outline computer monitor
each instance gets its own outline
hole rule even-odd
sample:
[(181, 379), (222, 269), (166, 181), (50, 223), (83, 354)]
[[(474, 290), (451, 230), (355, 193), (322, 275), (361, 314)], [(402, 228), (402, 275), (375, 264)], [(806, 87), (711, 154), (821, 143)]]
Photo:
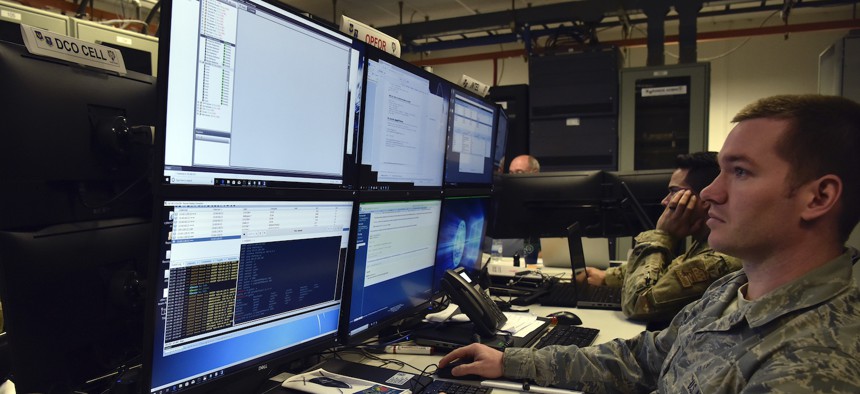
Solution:
[(218, 1), (204, 0), (200, 2), (174, 1), (162, 9), (159, 84), (163, 86), (159, 104), (165, 113), (163, 133), (163, 182), (172, 185), (199, 185), (235, 188), (269, 188), (294, 187), (350, 189), (355, 186), (348, 169), (356, 164), (353, 155), (355, 105), (361, 86), (360, 62), (361, 51), (351, 38), (290, 11), (278, 3), (259, 0)]
[(435, 294), (441, 292), (441, 280), (446, 270), (462, 267), (471, 278), (478, 278), (482, 267), (482, 253), (481, 246), (487, 229), (490, 200), (490, 196), (474, 196), (470, 197), (451, 197), (443, 199), (441, 209), (441, 214), (436, 252), (434, 283)]
[(336, 345), (342, 298), (342, 288), (354, 203), (350, 201), (256, 201), (165, 200), (157, 221), (160, 232), (156, 260), (150, 282), (144, 370), (150, 374), (141, 381), (147, 393), (178, 392), (252, 392), (279, 364)]
[[(652, 223), (656, 223), (665, 208), (660, 204), (667, 194), (669, 181), (675, 169), (665, 169), (663, 170), (649, 170), (606, 172), (606, 183), (608, 188), (607, 205), (608, 221), (615, 223), (617, 228), (614, 232), (619, 236), (634, 236), (642, 231), (653, 229), (653, 226), (647, 227), (639, 217), (644, 215)], [(637, 213), (633, 198), (640, 204), (642, 213)], [(627, 185), (627, 191), (621, 184)]]
[(495, 128), (496, 112), (497, 106), (462, 90), (458, 87), (453, 87), (451, 95), (451, 109), (448, 124), (448, 131), (445, 160), (445, 170), (444, 177), (445, 185), (451, 187), (488, 187), (492, 184), (493, 174), (493, 132)]
[(347, 276), (349, 289), (349, 309), (344, 315), (344, 337), (347, 343), (358, 343), (377, 334), (382, 328), (412, 315), (427, 305), (432, 296), (434, 268), (441, 204), (441, 200), (417, 200), (413, 201), (360, 202), (355, 226), (354, 259), (351, 273)]
[(401, 190), (442, 188), (443, 174), (450, 91), (450, 83), (422, 69), (374, 48), (368, 48), (364, 97), (359, 178), (361, 190)]
[(156, 37), (138, 33), (92, 21), (75, 18), (70, 18), (73, 25), (72, 29), (76, 37), (82, 40), (118, 48), (122, 53), (127, 68), (150, 75), (157, 76), (157, 54), (160, 40)]
[[(141, 354), (144, 315), (143, 306), (143, 286), (152, 231), (149, 218), (121, 218), (109, 220), (68, 223), (46, 227), (36, 231), (0, 231), (0, 286), (6, 334), (2, 340), (7, 341), (3, 356), (9, 358), (12, 371), (4, 371), (15, 384), (18, 392), (66, 393), (77, 392), (101, 392), (118, 378), (109, 374), (120, 366), (136, 364), (135, 358)], [(105, 376), (111, 377), (86, 386), (85, 381)]]
[[(57, 60), (30, 55), (24, 46), (0, 41), (0, 75), (4, 76), (3, 93), (0, 97), (0, 116), (3, 120), (3, 142), (0, 146), (0, 174), (5, 192), (0, 194), (0, 228), (33, 231), (49, 225), (94, 220), (149, 215), (151, 203), (148, 181), (152, 154), (151, 127), (156, 123), (156, 93), (155, 78), (132, 71), (122, 76)], [(144, 126), (131, 135), (115, 133), (123, 129), (123, 123), (128, 126)]]
[(505, 174), (496, 178), (499, 182), (495, 185), (492, 211), (492, 224), (488, 234), (494, 238), (520, 238), (559, 237), (566, 236), (566, 229), (572, 222), (580, 222), (588, 232), (588, 226), (600, 225), (601, 218), (601, 208), (604, 197), (603, 188), (603, 173), (599, 171), (585, 171), (581, 172), (559, 172), (532, 174)]
[(501, 174), (505, 172), (504, 165), (505, 167), (505, 154), (507, 145), (508, 127), (508, 116), (505, 111), (500, 108), (496, 111), (497, 117), (495, 131), (494, 130), (495, 138), (495, 143), (493, 153), (493, 161), (494, 173)]
[(0, 23), (0, 39), (11, 42), (17, 43), (23, 45), (23, 41), (20, 28), (20, 24), (24, 24), (48, 30), (55, 33), (70, 36), (72, 32), (71, 23), (69, 17), (58, 13), (27, 6), (14, 2), (0, 0), (0, 22), (8, 22), (6, 23)]

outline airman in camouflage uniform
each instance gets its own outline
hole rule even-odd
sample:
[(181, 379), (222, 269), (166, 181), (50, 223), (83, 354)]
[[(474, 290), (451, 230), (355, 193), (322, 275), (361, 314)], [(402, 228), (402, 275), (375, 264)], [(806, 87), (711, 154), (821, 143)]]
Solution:
[(629, 319), (650, 321), (669, 320), (687, 304), (701, 297), (710, 284), (726, 274), (741, 269), (741, 262), (736, 258), (714, 251), (706, 242), (694, 240), (689, 251), (675, 258), (673, 252), (679, 240), (661, 229), (641, 232), (635, 239), (637, 243), (627, 263), (618, 267), (611, 267), (606, 270), (605, 283), (611, 287), (622, 287), (622, 311)]
[(636, 337), (584, 348), (553, 346), (539, 350), (516, 348), (507, 349), (504, 354), (504, 376), (515, 379), (534, 379), (538, 384), (571, 387), (590, 392), (643, 392), (656, 391), (669, 393), (758, 392), (775, 393), (820, 392), (860, 393), (860, 290), (852, 277), (851, 250), (815, 271), (756, 300), (744, 302), (737, 292), (748, 280), (743, 270), (730, 274), (714, 283), (700, 300), (690, 304), (677, 315), (668, 328), (658, 332), (645, 331)]
[(727, 138), (719, 155), (720, 174), (700, 195), (708, 204), (709, 243), (714, 249), (741, 258), (744, 269), (715, 281), (700, 299), (682, 309), (667, 328), (590, 347), (548, 347), (540, 350), (508, 348), (502, 353), (478, 343), (454, 350), (439, 361), (440, 368), (457, 358), (470, 357), (475, 361), (451, 369), (454, 376), (476, 374), (489, 378), (533, 379), (540, 384), (578, 387), (594, 392), (655, 392), (678, 393), (720, 392), (781, 393), (860, 393), (860, 289), (851, 269), (860, 252), (843, 244), (860, 220), (860, 113), (860, 105), (840, 97), (805, 95), (769, 97), (746, 107), (732, 120), (737, 123)]
[[(716, 152), (697, 152), (676, 157), (677, 168), (672, 174), (668, 187), (669, 193), (661, 203), (665, 208), (654, 230), (642, 232), (636, 238), (637, 243), (627, 263), (618, 267), (611, 267), (604, 272), (594, 268), (587, 268), (590, 284), (622, 288), (622, 310), (628, 318), (636, 320), (667, 323), (687, 304), (698, 299), (711, 283), (728, 273), (742, 268), (739, 260), (715, 251), (707, 244), (708, 228), (703, 224), (708, 217), (707, 212), (708, 204), (697, 198), (702, 190), (716, 178), (720, 171)], [(686, 253), (676, 257), (675, 251), (679, 243), (689, 235), (694, 242)]]

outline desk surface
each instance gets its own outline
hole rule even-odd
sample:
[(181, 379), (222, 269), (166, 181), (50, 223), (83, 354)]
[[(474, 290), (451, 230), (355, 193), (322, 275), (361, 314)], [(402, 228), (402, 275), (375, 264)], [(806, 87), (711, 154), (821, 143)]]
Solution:
[[(530, 305), (529, 312), (539, 316), (545, 316), (550, 313), (562, 310), (570, 310), (579, 316), (583, 322), (582, 326), (596, 328), (600, 330), (594, 344), (607, 342), (617, 338), (629, 338), (639, 334), (645, 329), (645, 325), (627, 320), (623, 314), (619, 311), (587, 309), (548, 307), (537, 305)], [(430, 365), (436, 364), (443, 354), (426, 355), (382, 354), (380, 358), (384, 360), (396, 360), (401, 361), (417, 369), (417, 370), (407, 367), (399, 367), (393, 364), (386, 364), (382, 361), (365, 358), (357, 353), (347, 353), (343, 355), (343, 359), (350, 361), (363, 363), (369, 365), (386, 367), (417, 375), (419, 371)], [(493, 389), (494, 394), (511, 394), (516, 392), (502, 389)], [(287, 378), (282, 376), (281, 380)], [(432, 371), (432, 367), (427, 370)]]
[[(566, 310), (570, 311), (578, 315), (583, 322), (582, 327), (598, 328), (600, 332), (595, 340), (595, 344), (604, 343), (617, 338), (629, 338), (637, 335), (645, 329), (645, 324), (630, 321), (619, 311), (592, 309), (549, 307), (535, 304), (529, 306), (529, 312), (539, 316), (546, 316), (551, 313)], [(343, 355), (343, 359), (375, 366), (383, 366), (388, 368), (400, 370), (404, 372), (417, 374), (426, 367), (437, 363), (443, 354), (425, 355), (383, 354), (378, 356), (384, 360), (396, 360), (404, 362), (418, 370), (407, 367), (399, 367), (393, 364), (387, 364), (383, 361), (373, 360), (364, 357), (357, 353), (348, 353)], [(545, 274), (569, 279), (571, 275), (570, 269), (543, 267), (533, 267), (539, 269)], [(515, 393), (513, 391), (494, 389), (492, 393), (503, 394)], [(432, 367), (427, 369), (433, 371)]]

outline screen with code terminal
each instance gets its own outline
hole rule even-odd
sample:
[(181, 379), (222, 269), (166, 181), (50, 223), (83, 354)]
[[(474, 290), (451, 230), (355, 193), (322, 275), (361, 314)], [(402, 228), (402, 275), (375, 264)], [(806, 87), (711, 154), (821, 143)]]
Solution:
[(285, 356), (303, 349), (332, 345), (337, 338), (343, 279), (353, 206), (352, 201), (165, 201), (160, 220), (161, 234), (158, 276), (151, 282), (156, 288), (157, 299), (150, 305), (154, 312), (151, 368), (150, 393), (157, 393), (177, 387), (182, 388), (215, 382), (279, 356)]

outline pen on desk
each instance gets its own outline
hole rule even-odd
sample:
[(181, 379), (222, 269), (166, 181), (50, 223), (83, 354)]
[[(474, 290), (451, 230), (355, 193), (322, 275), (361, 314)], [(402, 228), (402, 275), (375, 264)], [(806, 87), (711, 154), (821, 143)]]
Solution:
[(402, 345), (388, 345), (390, 346), (385, 346), (384, 351), (391, 354), (406, 354), (427, 355), (431, 355), (433, 351), (433, 348), (428, 346)]
[(530, 392), (542, 394), (581, 394), (583, 392), (564, 389), (530, 385), (507, 381), (491, 380), (485, 380), (480, 383), (483, 387), (495, 388), (523, 392)]

